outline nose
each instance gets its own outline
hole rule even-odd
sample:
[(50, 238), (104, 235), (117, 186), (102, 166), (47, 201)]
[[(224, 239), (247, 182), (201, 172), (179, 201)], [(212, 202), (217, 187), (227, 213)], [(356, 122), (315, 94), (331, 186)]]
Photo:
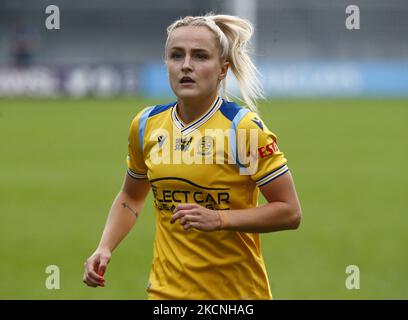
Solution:
[(192, 70), (191, 59), (189, 55), (186, 55), (184, 60), (183, 63), (182, 67), (182, 71), (187, 72), (185, 71), (190, 71)]

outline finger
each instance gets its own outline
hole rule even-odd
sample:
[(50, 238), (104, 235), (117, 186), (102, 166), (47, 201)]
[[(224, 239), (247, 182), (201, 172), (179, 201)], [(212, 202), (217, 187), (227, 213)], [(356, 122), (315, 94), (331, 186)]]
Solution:
[(104, 276), (106, 269), (108, 262), (109, 264), (110, 259), (111, 258), (107, 256), (103, 256), (100, 258), (100, 262), (98, 270), (98, 274), (102, 277), (104, 277)]
[(100, 261), (100, 256), (98, 255), (94, 257), (93, 257), (90, 262), (91, 267), (96, 273), (98, 270), (98, 269)]
[(98, 274), (91, 268), (87, 268), (86, 271), (87, 276), (88, 274), (88, 278), (91, 278), (100, 283), (102, 283), (104, 280), (104, 278)]
[(181, 220), (179, 220), (181, 225), (184, 225), (187, 221), (187, 220), (186, 216), (183, 217), (179, 219)]
[(83, 279), (83, 281), (87, 286), (94, 287), (98, 286), (98, 284), (91, 280), (87, 278), (87, 276), (85, 272)]
[(186, 213), (186, 211), (184, 210), (180, 210), (182, 211), (179, 211), (173, 215), (170, 221), (171, 225), (172, 224), (178, 219), (183, 217)]
[(84, 281), (84, 282), (87, 286), (95, 288), (99, 286), (103, 286), (96, 283), (92, 282), (88, 280), (89, 281)]
[(192, 209), (187, 209), (181, 210), (174, 214), (171, 219), (170, 221), (172, 224), (178, 219), (185, 216), (186, 215), (191, 215), (191, 216), (195, 215), (199, 215), (200, 213), (199, 209), (197, 208), (190, 208)]
[(189, 222), (183, 225), (184, 230), (190, 230), (188, 229), (195, 227), (193, 228), (199, 229), (198, 226), (199, 228), (199, 223), (197, 222)]
[(94, 271), (90, 271), (88, 270), (86, 274), (87, 275), (87, 279), (91, 280), (96, 283), (100, 284), (104, 284), (104, 278), (99, 275), (95, 272)]
[(104, 276), (106, 269), (106, 265), (100, 265), (98, 271), (98, 275), (100, 275), (101, 277), (105, 277)]
[(192, 215), (186, 215), (181, 218), (180, 219), (180, 224), (183, 225), (187, 223), (188, 222), (190, 222), (197, 221), (196, 216)]
[(93, 288), (97, 287), (97, 285), (89, 282), (85, 279), (82, 281), (89, 287), (95, 287)]
[(186, 203), (184, 204), (180, 204), (175, 208), (174, 213), (175, 213), (180, 210), (186, 210), (196, 208), (199, 206), (195, 203)]
[(91, 273), (86, 273), (85, 276), (84, 282), (89, 285), (92, 286), (104, 286), (104, 281), (98, 280), (95, 276), (90, 274)]

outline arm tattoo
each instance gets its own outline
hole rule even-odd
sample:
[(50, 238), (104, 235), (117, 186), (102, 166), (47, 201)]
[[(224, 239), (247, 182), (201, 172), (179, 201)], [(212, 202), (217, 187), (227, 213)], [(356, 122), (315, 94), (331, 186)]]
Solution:
[(134, 214), (137, 219), (138, 217), (138, 212), (137, 212), (126, 204), (124, 201), (122, 204), (123, 208), (127, 208)]

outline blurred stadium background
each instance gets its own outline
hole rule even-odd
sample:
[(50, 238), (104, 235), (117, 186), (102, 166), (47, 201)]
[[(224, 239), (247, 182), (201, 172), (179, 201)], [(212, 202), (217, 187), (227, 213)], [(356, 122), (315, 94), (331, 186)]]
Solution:
[[(134, 115), (145, 106), (175, 99), (168, 86), (162, 58), (166, 27), (179, 16), (203, 14), (209, 11), (239, 15), (255, 23), (254, 57), (261, 73), (268, 100), (260, 104), (261, 117), (278, 136), (281, 149), (286, 152), (305, 214), (300, 230), (262, 235), (262, 248), (274, 297), (278, 299), (408, 299), (407, 173), (408, 59), (408, 1), (357, 0), (353, 1), (293, 0), (224, 1), (218, 0), (137, 1), (127, 0), (48, 1), (2, 0), (0, 7), (0, 299), (146, 299), (145, 287), (151, 262), (154, 231), (152, 197), (147, 199), (144, 211), (132, 232), (115, 251), (107, 272), (105, 288), (91, 289), (82, 284), (83, 263), (97, 245), (110, 206), (120, 187), (124, 175), (128, 128)], [(58, 265), (61, 273), (61, 290), (48, 290), (45, 286), (47, 265)], [(359, 5), (361, 30), (347, 30), (345, 8), (351, 4)], [(60, 8), (60, 30), (47, 30), (45, 8), (52, 3)], [(360, 269), (360, 290), (348, 290), (345, 285), (347, 265), (357, 265)]]

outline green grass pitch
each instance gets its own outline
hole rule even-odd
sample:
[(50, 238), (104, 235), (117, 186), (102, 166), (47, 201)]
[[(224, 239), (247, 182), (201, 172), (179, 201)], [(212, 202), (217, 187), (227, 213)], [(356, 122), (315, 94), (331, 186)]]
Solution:
[[(408, 100), (324, 100), (272, 100), (260, 106), (261, 116), (271, 130), (277, 134), (280, 148), (286, 153), (303, 209), (303, 219), (300, 229), (262, 235), (262, 248), (274, 299), (408, 299), (408, 200), (407, 140)], [(124, 175), (128, 128), (134, 115), (144, 106), (167, 102), (120, 98), (107, 100), (87, 99), (52, 99), (48, 100), (0, 99), (0, 299), (146, 299), (145, 287), (151, 262), (154, 227), (152, 199), (150, 194), (138, 223), (114, 253), (107, 271), (105, 288), (89, 288), (82, 283), (83, 263), (98, 243), (109, 208), (120, 187)], [(61, 290), (48, 290), (45, 286), (47, 265), (56, 265), (60, 267)], [(345, 285), (347, 265), (357, 265), (360, 269), (360, 290), (348, 290)]]

